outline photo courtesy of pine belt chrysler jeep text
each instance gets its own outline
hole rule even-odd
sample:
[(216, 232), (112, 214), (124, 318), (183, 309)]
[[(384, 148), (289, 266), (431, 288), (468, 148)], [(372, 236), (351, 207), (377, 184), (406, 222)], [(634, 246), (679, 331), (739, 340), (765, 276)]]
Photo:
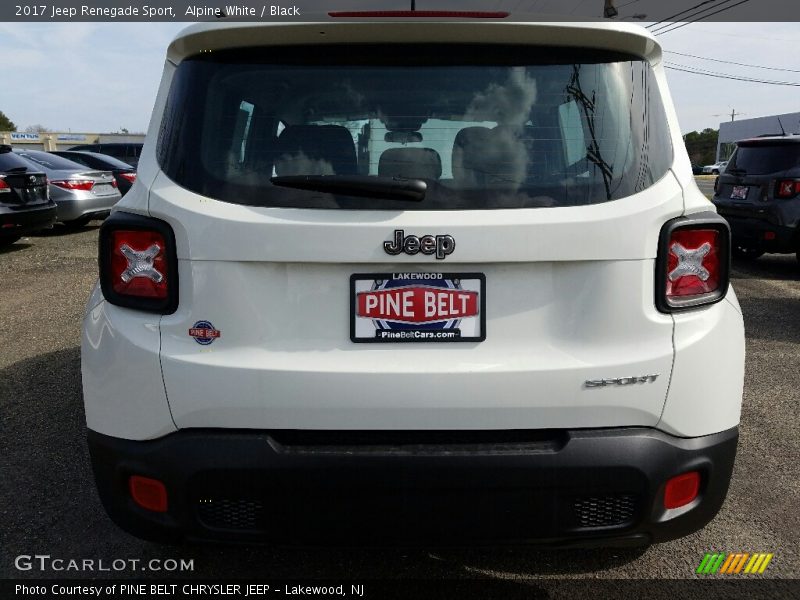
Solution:
[(502, 13), (402, 13), (317, 14), (306, 23), (205, 23), (188, 27), (171, 43), (135, 183), (101, 227), (98, 284), (88, 303), (82, 333), (82, 373), (88, 440), (97, 487), (108, 514), (122, 529), (152, 540), (266, 541), (277, 544), (649, 544), (684, 536), (704, 526), (721, 509), (736, 454), (744, 369), (743, 320), (729, 277), (730, 229), (695, 185), (665, 78), (660, 45), (647, 31), (633, 24), (532, 22)]

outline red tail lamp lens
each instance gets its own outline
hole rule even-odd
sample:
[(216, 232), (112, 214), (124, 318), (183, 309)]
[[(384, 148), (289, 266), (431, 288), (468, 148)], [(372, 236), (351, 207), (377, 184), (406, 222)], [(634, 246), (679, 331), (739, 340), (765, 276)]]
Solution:
[(132, 172), (128, 173), (120, 173), (120, 176), (132, 183), (134, 183), (136, 179), (136, 174), (135, 172)]
[(96, 181), (92, 180), (51, 180), (48, 182), (63, 189), (81, 191), (90, 191), (93, 187)]
[(700, 484), (700, 474), (696, 471), (691, 471), (674, 477), (667, 481), (664, 494), (664, 508), (669, 509), (679, 508), (690, 504), (698, 496)]
[(166, 489), (164, 485), (161, 481), (151, 478), (134, 475), (129, 478), (129, 490), (132, 498), (137, 505), (147, 510), (155, 512), (166, 512), (168, 505), (168, 498)]
[(785, 199), (793, 198), (800, 193), (800, 180), (782, 180), (777, 183), (776, 195), (778, 198)]
[(668, 299), (711, 293), (719, 289), (722, 277), (722, 267), (720, 255), (720, 232), (715, 229), (678, 229), (673, 232), (670, 239), (667, 270), (666, 295)]
[(116, 230), (111, 233), (111, 280), (114, 292), (123, 295), (145, 298), (166, 299), (168, 295), (168, 279), (170, 275), (165, 251), (166, 243), (163, 236), (156, 231), (138, 230)]

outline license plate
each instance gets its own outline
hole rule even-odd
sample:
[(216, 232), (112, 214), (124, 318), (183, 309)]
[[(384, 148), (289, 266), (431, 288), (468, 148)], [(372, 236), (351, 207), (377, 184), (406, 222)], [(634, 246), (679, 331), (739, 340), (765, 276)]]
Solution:
[(749, 188), (746, 186), (734, 186), (730, 198), (732, 199), (739, 200), (743, 200), (747, 198)]
[(113, 193), (114, 189), (112, 185), (108, 184), (97, 184), (93, 186), (92, 191), (97, 195), (109, 195)]
[(39, 187), (29, 188), (24, 188), (21, 190), (23, 203), (30, 204), (34, 204), (44, 202), (47, 198), (46, 189), (43, 185)]
[(485, 340), (485, 275), (478, 273), (453, 273), (399, 272), (374, 274), (355, 274), (351, 276), (351, 341), (366, 343), (421, 342), (479, 342)]

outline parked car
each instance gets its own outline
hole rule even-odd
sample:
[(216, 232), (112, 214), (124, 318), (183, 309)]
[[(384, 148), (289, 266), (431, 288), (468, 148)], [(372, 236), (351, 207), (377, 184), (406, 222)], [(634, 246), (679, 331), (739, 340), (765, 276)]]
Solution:
[(57, 220), (69, 227), (84, 227), (90, 220), (104, 218), (109, 215), (110, 210), (121, 198), (114, 176), (109, 171), (87, 170), (85, 166), (47, 152), (36, 150), (14, 150), (15, 154), (27, 162), (33, 168), (39, 168), (45, 172), (48, 179), (50, 196), (57, 205)]
[(720, 161), (711, 165), (707, 165), (703, 167), (702, 172), (704, 174), (712, 174), (717, 175), (725, 170), (728, 164), (728, 161)]
[(499, 543), (648, 544), (687, 535), (712, 520), (725, 499), (736, 453), (744, 370), (742, 313), (729, 283), (729, 227), (695, 185), (667, 87), (659, 40), (640, 26), (623, 23), (536, 22), (471, 13), (472, 19), (428, 12), (352, 16), (309, 16), (308, 23), (200, 23), (182, 31), (172, 44), (138, 171), (140, 179), (99, 230), (100, 282), (90, 299), (82, 333), (82, 382), (93, 472), (104, 508), (119, 525), (140, 537), (164, 540), (264, 540), (282, 543)]
[(703, 174), (703, 167), (694, 163), (691, 163), (691, 166), (693, 175), (698, 175)]
[(56, 217), (56, 205), (48, 196), (46, 174), (39, 169), (35, 169), (14, 154), (10, 145), (0, 145), (0, 248), (14, 243), (23, 236), (52, 226)]
[(800, 135), (761, 137), (739, 141), (726, 171), (720, 175), (716, 184), (713, 201), (718, 211), (730, 224), (732, 230), (734, 255), (743, 258), (757, 258), (766, 252), (781, 253), (796, 253), (800, 262), (800, 152)]
[(116, 142), (114, 143), (82, 144), (71, 147), (67, 150), (74, 151), (79, 151), (94, 152), (112, 156), (136, 168), (138, 164), (139, 158), (143, 144), (131, 142)]
[(112, 172), (116, 181), (119, 191), (123, 197), (134, 183), (136, 178), (136, 169), (130, 165), (111, 156), (94, 152), (74, 151), (54, 151), (50, 153), (62, 157), (87, 167)]

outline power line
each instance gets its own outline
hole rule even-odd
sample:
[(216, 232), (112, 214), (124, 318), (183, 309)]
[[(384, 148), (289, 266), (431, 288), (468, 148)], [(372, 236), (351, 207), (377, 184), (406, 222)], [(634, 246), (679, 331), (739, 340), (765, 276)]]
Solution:
[(697, 69), (674, 63), (665, 63), (665, 68), (669, 69), (703, 76), (747, 82), (772, 85), (795, 87), (800, 87), (800, 83), (794, 82), (788, 82), (760, 79), (733, 75)]
[(674, 51), (665, 51), (665, 53), (680, 55), (681, 56), (694, 58), (702, 60), (733, 65), (746, 67), (785, 72), (800, 73), (800, 70), (774, 67), (729, 61), (725, 60), (706, 57)]
[[(695, 17), (699, 19), (705, 18), (711, 10), (720, 8), (724, 5), (736, 0), (719, 0), (719, 3), (683, 15), (678, 19), (674, 18), (677, 14), (661, 21), (662, 25), (658, 23), (651, 25), (650, 31), (656, 33), (674, 26), (678, 22), (693, 22)], [(697, 6), (702, 6), (709, 2), (705, 2)], [(689, 11), (682, 11), (685, 13)], [(687, 9), (690, 11), (693, 9)]]
[[(684, 14), (707, 4), (709, 4), (719, 1), (717, 0), (705, 0), (698, 4), (668, 17), (662, 20), (647, 26), (647, 28), (657, 27), (656, 26), (662, 23), (669, 22), (678, 17)], [(713, 7), (709, 7), (708, 9), (702, 9), (704, 10), (708, 10)], [(731, 1), (729, 0), (723, 0), (726, 1)]]
[[(800, 42), (800, 38), (780, 38), (759, 36), (751, 35), (749, 32), (746, 39), (750, 40), (755, 39), (776, 42), (785, 42), (796, 43)], [(694, 29), (708, 35), (738, 38), (739, 41), (743, 38), (742, 34), (733, 34), (714, 31), (712, 29), (700, 28), (696, 28)]]
[(782, 84), (796, 84), (792, 82), (773, 80), (764, 80), (757, 77), (753, 77), (745, 75), (737, 75), (708, 70), (700, 67), (691, 66), (668, 61), (665, 61), (665, 64), (686, 69), (690, 69), (699, 73), (708, 74), (722, 75), (734, 77), (739, 77), (743, 79), (751, 79), (759, 81), (770, 81)]
[(670, 29), (665, 29), (663, 28), (659, 30), (654, 32), (655, 36), (671, 32), (686, 26), (693, 23), (705, 20), (712, 16), (731, 9), (748, 2), (751, 0), (742, 0), (735, 4), (721, 9), (706, 15), (705, 15), (700, 18), (676, 26)]

